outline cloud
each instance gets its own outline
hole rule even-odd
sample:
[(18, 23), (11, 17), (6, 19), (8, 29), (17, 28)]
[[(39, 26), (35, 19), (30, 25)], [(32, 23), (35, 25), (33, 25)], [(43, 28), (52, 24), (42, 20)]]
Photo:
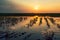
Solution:
[[(11, 2), (10, 1), (8, 2), (8, 0), (0, 0), (0, 13), (32, 13), (32, 8), (30, 6), (33, 5), (30, 3), (30, 1), (28, 1), (26, 2), (24, 1), (23, 3), (20, 3), (20, 2), (22, 2), (22, 1), (19, 1), (19, 4), (18, 1), (17, 2), (14, 2), (14, 0), (13, 1), (11, 0)], [(40, 3), (39, 4), (41, 4), (41, 7), (42, 7), (41, 11), (39, 11), (39, 13), (44, 13), (45, 12), (45, 13), (56, 12), (57, 13), (57, 12), (60, 12), (60, 6), (59, 5), (60, 3), (58, 2), (57, 4), (55, 4), (54, 3), (52, 4), (50, 3), (51, 5), (50, 6), (48, 2), (45, 2), (44, 4), (42, 4), (43, 2), (42, 1), (39, 1)], [(31, 5), (26, 5), (30, 3)], [(45, 3), (48, 3), (48, 5), (47, 4), (45, 5)], [(28, 3), (25, 5), (25, 3)], [(24, 3), (24, 5), (23, 4)], [(33, 1), (32, 1), (33, 2)], [(25, 3), (24, 2), (25, 2)], [(16, 4), (15, 3), (16, 3)], [(58, 3), (59, 3), (59, 4)], [(54, 5), (53, 4), (54, 4)]]
[(4, 0), (0, 0), (0, 13), (15, 13), (24, 12), (20, 10), (17, 10), (13, 4), (9, 3)]

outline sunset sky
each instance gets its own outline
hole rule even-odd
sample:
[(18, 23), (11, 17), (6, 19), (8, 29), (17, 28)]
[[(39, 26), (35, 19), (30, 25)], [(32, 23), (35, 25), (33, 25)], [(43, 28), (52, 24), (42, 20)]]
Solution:
[(0, 0), (0, 13), (33, 13), (31, 12), (36, 13), (60, 13), (60, 0)]

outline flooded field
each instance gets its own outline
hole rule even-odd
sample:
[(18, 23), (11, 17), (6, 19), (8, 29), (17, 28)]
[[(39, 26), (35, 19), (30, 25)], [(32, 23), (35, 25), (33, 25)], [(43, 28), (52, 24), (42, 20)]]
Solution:
[(54, 17), (44, 16), (46, 17), (42, 16), (0, 16), (0, 40), (60, 40), (60, 17)]

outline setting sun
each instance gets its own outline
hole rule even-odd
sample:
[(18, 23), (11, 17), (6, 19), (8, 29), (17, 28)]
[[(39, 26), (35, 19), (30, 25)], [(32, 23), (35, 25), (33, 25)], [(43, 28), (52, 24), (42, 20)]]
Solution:
[(35, 6), (34, 9), (37, 10), (39, 9), (39, 6)]
[(38, 13), (39, 12), (41, 7), (38, 5), (37, 5), (33, 7), (33, 13)]

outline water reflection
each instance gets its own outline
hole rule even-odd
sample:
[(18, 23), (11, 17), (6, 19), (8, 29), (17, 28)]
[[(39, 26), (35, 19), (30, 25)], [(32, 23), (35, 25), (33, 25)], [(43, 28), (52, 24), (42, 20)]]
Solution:
[(44, 39), (47, 40), (53, 40), (54, 34), (53, 30), (49, 29), (47, 30), (42, 32), (43, 36)]
[[(58, 17), (57, 18), (53, 17), (47, 17), (41, 16), (43, 17), (39, 16), (14, 16), (16, 17), (12, 16), (10, 17), (8, 16), (4, 17), (3, 15), (1, 18), (0, 16), (0, 40), (7, 40), (5, 39), (10, 40), (60, 40), (59, 37), (60, 39), (60, 23), (59, 23), (60, 21), (57, 19)], [(57, 22), (58, 20), (59, 22)], [(60, 18), (60, 17), (59, 16), (59, 18)]]

